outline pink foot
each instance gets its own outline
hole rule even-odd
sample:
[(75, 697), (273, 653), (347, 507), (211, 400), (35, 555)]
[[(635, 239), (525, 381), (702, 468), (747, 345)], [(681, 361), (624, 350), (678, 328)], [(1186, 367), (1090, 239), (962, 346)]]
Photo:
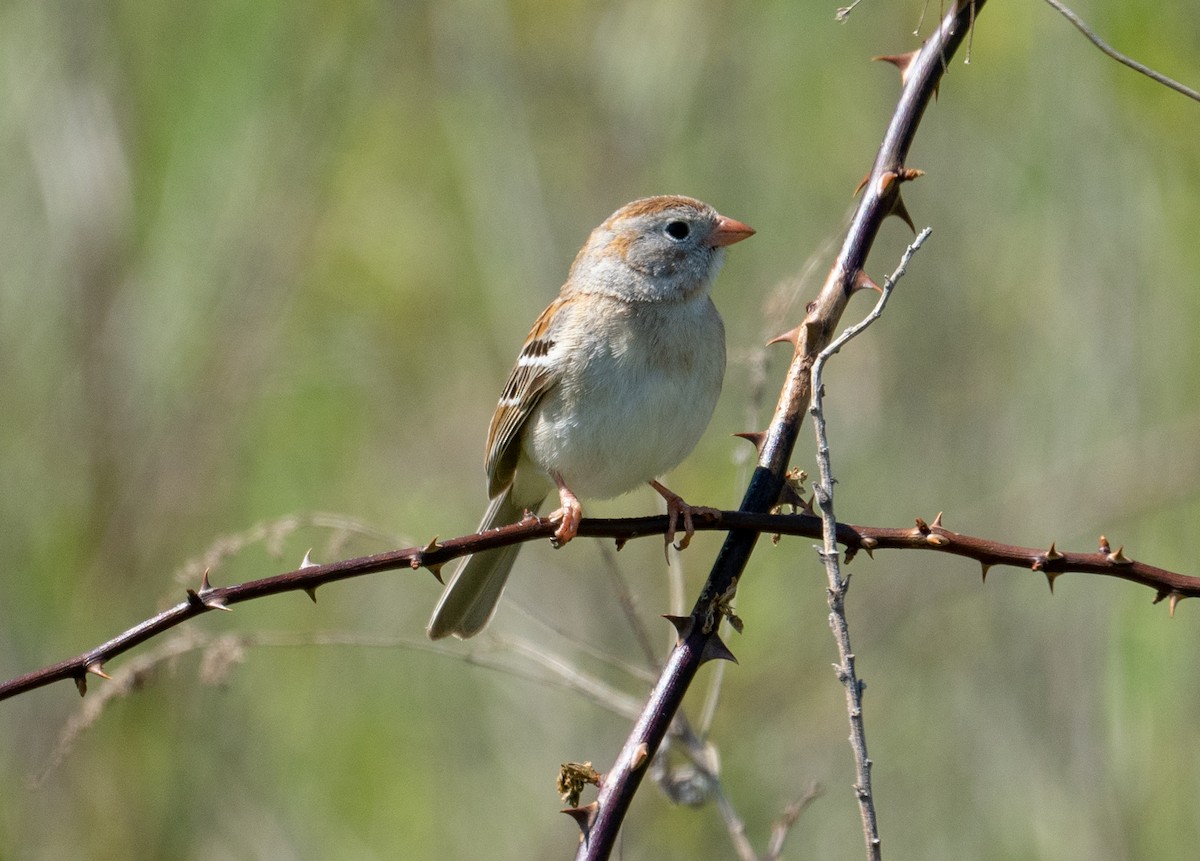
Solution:
[(695, 532), (693, 516), (714, 517), (719, 513), (717, 509), (704, 506), (690, 506), (678, 495), (668, 489), (657, 481), (649, 481), (650, 486), (663, 497), (667, 504), (669, 521), (665, 540), (667, 544), (673, 543), (675, 538), (680, 517), (683, 521), (684, 537), (676, 546), (677, 551), (687, 549)]
[(555, 545), (560, 547), (566, 544), (577, 534), (582, 516), (582, 507), (577, 497), (566, 485), (561, 477), (555, 473), (551, 474), (559, 490), (560, 496), (560, 507), (549, 515), (550, 521), (561, 521), (554, 535), (553, 541)]

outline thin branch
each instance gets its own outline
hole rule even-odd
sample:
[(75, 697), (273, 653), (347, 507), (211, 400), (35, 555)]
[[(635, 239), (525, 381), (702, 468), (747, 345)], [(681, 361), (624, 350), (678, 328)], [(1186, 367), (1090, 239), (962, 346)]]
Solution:
[(784, 842), (802, 813), (822, 792), (820, 785), (814, 782), (809, 785), (802, 796), (785, 807), (779, 819), (772, 827), (767, 849), (761, 856), (756, 852), (746, 833), (745, 823), (724, 794), (719, 783), (715, 786), (713, 791), (717, 807), (729, 833), (739, 861), (778, 861), (782, 853)]
[(719, 787), (714, 790), (715, 803), (720, 816), (725, 825), (735, 852), (739, 861), (760, 861), (758, 854), (754, 848), (747, 834), (747, 829), (744, 821)]
[(1072, 10), (1057, 0), (1044, 0), (1047, 4), (1057, 11), (1072, 24), (1103, 53), (1120, 63), (1183, 95), (1196, 101), (1200, 101), (1200, 92), (1170, 78), (1131, 58), (1115, 50), (1102, 39)]
[(845, 609), (845, 601), (850, 577), (842, 578), (838, 559), (837, 524), (834, 512), (834, 484), (823, 402), (824, 386), (822, 376), (826, 361), (880, 317), (896, 284), (904, 274), (912, 257), (930, 235), (930, 229), (926, 228), (907, 249), (898, 267), (886, 281), (874, 308), (862, 321), (846, 330), (820, 353), (812, 367), (812, 397), (810, 410), (817, 442), (818, 481), (813, 486), (822, 523), (823, 545), (819, 551), (827, 572), (830, 624), (837, 645), (840, 663), (834, 668), (845, 689), (850, 729), (850, 742), (854, 754), (856, 777), (855, 792), (859, 804), (868, 860), (877, 861), (881, 858), (881, 844), (871, 782), (872, 762), (868, 756), (862, 698), (863, 686), (857, 677)]
[[(314, 592), (319, 587), (335, 581), (384, 571), (436, 566), (483, 549), (551, 537), (558, 525), (549, 521), (534, 521), (449, 541), (434, 550), (414, 547), (322, 565), (312, 565), (279, 575), (230, 586), (189, 591), (189, 599), (142, 622), (102, 644), (76, 656), (0, 683), (0, 701), (59, 681), (72, 680), (86, 692), (86, 678), (110, 660), (203, 613), (263, 597), (290, 592)], [(1064, 573), (1085, 573), (1114, 577), (1149, 587), (1156, 592), (1156, 603), (1167, 599), (1172, 610), (1184, 598), (1200, 597), (1200, 579), (1127, 558), (1120, 547), (1114, 552), (1103, 535), (1096, 553), (1061, 552), (1052, 542), (1048, 550), (1011, 545), (947, 530), (936, 519), (932, 525), (917, 517), (915, 527), (899, 528), (837, 524), (838, 541), (846, 548), (847, 561), (861, 551), (901, 549), (943, 552), (972, 559), (981, 564), (984, 574), (994, 566), (1012, 566), (1042, 573), (1051, 584)], [(725, 511), (710, 519), (697, 518), (696, 531), (728, 531), (821, 538), (821, 519), (810, 515)], [(621, 540), (665, 534), (668, 517), (659, 515), (640, 518), (582, 520), (579, 535)]]
[(787, 806), (780, 819), (773, 828), (771, 838), (766, 855), (766, 861), (777, 861), (782, 854), (784, 843), (793, 826), (805, 809), (822, 794), (823, 790), (819, 783), (813, 782), (807, 788), (802, 796)]

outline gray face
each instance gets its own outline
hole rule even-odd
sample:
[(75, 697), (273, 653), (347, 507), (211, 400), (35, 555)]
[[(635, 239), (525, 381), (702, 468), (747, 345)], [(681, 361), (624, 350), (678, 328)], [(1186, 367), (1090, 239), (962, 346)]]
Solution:
[(712, 239), (718, 225), (718, 213), (705, 204), (684, 197), (666, 197), (634, 202), (618, 211), (593, 232), (572, 268), (572, 289), (585, 292), (622, 293), (628, 298), (643, 301), (675, 301), (706, 293), (723, 257), (723, 249), (714, 246)]

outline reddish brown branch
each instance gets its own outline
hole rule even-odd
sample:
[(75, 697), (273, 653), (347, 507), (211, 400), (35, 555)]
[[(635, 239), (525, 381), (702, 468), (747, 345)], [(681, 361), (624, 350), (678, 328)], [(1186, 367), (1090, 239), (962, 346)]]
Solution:
[[(289, 592), (315, 592), (318, 587), (340, 580), (390, 570), (434, 569), (456, 558), (493, 547), (540, 539), (549, 539), (557, 525), (548, 521), (533, 520), (482, 534), (467, 536), (423, 548), (416, 547), (304, 568), (232, 586), (188, 590), (185, 600), (94, 648), (72, 658), (0, 683), (0, 701), (63, 680), (74, 680), (83, 690), (86, 677), (115, 657), (201, 614), (258, 598)], [(1111, 550), (1104, 539), (1098, 553), (1059, 552), (1052, 543), (1048, 549), (1021, 547), (948, 531), (936, 519), (931, 526), (920, 519), (911, 529), (838, 524), (837, 534), (849, 560), (861, 550), (871, 554), (880, 549), (908, 549), (931, 550), (971, 558), (987, 569), (999, 565), (1030, 569), (1045, 574), (1050, 581), (1067, 572), (1098, 574), (1127, 580), (1154, 589), (1158, 600), (1169, 599), (1172, 608), (1182, 598), (1200, 597), (1200, 579), (1125, 558), (1123, 550)], [(732, 531), (821, 538), (820, 518), (803, 514), (760, 514), (728, 510), (715, 517), (696, 520), (697, 531)], [(663, 534), (668, 524), (666, 515), (635, 518), (582, 520), (580, 536), (612, 538), (621, 543), (630, 539)]]

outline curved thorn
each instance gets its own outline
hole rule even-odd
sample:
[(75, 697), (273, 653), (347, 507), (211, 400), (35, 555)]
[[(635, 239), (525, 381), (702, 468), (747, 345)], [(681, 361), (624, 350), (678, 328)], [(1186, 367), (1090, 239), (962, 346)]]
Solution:
[(917, 54), (917, 50), (908, 53), (893, 55), (881, 55), (873, 57), (871, 61), (891, 63), (899, 70), (902, 86), (907, 85), (908, 69)]
[(882, 295), (883, 291), (881, 287), (870, 278), (861, 268), (855, 275), (850, 292), (854, 293), (864, 289), (871, 290)]
[(590, 830), (598, 815), (599, 807), (598, 802), (594, 801), (584, 807), (563, 808), (561, 812), (570, 816), (575, 820), (581, 831), (581, 840), (586, 842), (590, 835)]
[(685, 640), (690, 634), (694, 625), (694, 616), (684, 616), (664, 614), (661, 616), (675, 627), (677, 634), (678, 642)]
[(785, 332), (772, 338), (766, 342), (767, 346), (785, 342), (790, 343), (794, 346), (798, 343), (800, 332), (800, 326), (797, 326)]
[(897, 216), (909, 226), (915, 236), (917, 232), (914, 223), (898, 191), (896, 197), (889, 214)]
[(727, 660), (733, 663), (738, 663), (737, 659), (721, 639), (718, 634), (712, 633), (705, 642), (700, 659), (700, 664), (702, 665), (712, 660)]
[(767, 435), (765, 431), (755, 431), (753, 432), (742, 432), (734, 433), (733, 436), (739, 438), (749, 441), (754, 445), (757, 451), (761, 454)]
[(232, 608), (225, 604), (221, 599), (209, 597), (202, 599), (202, 603), (208, 608), (212, 610), (218, 610), (228, 612), (232, 612)]

